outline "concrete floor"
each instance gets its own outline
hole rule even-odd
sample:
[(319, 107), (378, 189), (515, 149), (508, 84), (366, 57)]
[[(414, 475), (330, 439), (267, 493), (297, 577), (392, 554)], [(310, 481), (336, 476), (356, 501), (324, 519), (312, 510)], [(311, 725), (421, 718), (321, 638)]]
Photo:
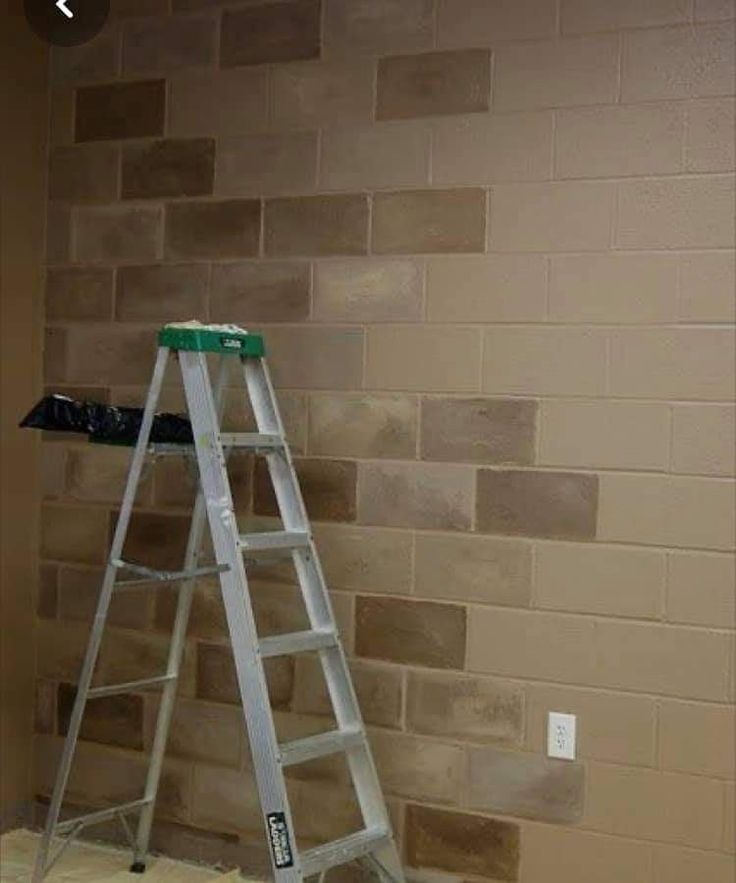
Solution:
[[(55, 883), (117, 883), (208, 883), (244, 880), (236, 871), (224, 874), (210, 869), (165, 858), (151, 858), (145, 875), (130, 874), (127, 869), (130, 863), (130, 853), (99, 845), (75, 842), (67, 850), (45, 880)], [(41, 835), (25, 830), (15, 830), (0, 837), (0, 882), (28, 883), (39, 841)]]

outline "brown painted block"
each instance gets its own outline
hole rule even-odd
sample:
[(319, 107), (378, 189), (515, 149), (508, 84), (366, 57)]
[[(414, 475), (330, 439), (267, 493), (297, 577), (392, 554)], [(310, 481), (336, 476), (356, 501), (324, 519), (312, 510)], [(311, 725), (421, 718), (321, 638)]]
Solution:
[(69, 206), (52, 202), (48, 204), (46, 223), (45, 245), (46, 249), (45, 259), (46, 263), (67, 262), (70, 258), (70, 248), (71, 210)]
[(360, 388), (363, 368), (363, 330), (353, 328), (310, 328), (303, 325), (296, 327), (270, 327), (268, 334), (268, 356), (276, 387), (327, 389), (351, 389)]
[[(356, 495), (357, 467), (354, 462), (349, 461), (322, 459), (296, 459), (295, 466), (310, 519), (321, 521), (354, 521), (356, 516)], [(260, 458), (256, 463), (254, 479), (254, 512), (259, 515), (275, 516), (279, 514), (272, 488), (271, 481), (265, 461)]]
[(261, 207), (259, 200), (233, 199), (232, 200), (171, 203), (166, 206), (165, 241), (165, 254), (171, 258), (182, 258), (193, 257), (206, 258), (255, 256), (259, 250)]
[(482, 252), (484, 248), (486, 221), (486, 196), (484, 190), (468, 188), (453, 190), (423, 190), (377, 193), (374, 198), (372, 222), (372, 249), (377, 254), (402, 253)]
[(377, 100), (376, 115), (378, 119), (392, 119), (434, 115), (467, 113), (487, 111), (490, 103), (491, 71), (490, 50), (477, 50), (439, 52), (382, 58), (378, 65)]
[(53, 619), (57, 617), (58, 597), (58, 567), (53, 564), (49, 564), (41, 562), (39, 569), (39, 582), (38, 595), (36, 601), (36, 615), (42, 618)]
[(49, 268), (46, 277), (46, 298), (45, 302), (47, 319), (78, 320), (110, 320), (112, 313), (112, 297), (113, 275), (111, 269), (87, 267), (83, 268)]
[(518, 825), (508, 822), (471, 814), (440, 810), (424, 806), (408, 804), (406, 818), (406, 847), (408, 864), (413, 867), (426, 867), (463, 874), (471, 874), (506, 881), (517, 881), (520, 853), (520, 834)]
[[(228, 630), (218, 577), (207, 577), (197, 581), (193, 594), (187, 634), (193, 638), (203, 638), (211, 640), (228, 639)], [(154, 629), (171, 634), (174, 624), (178, 600), (178, 591), (173, 588), (161, 588), (156, 592), (154, 622)]]
[(389, 0), (373, 0), (367, 3), (363, 0), (325, 0), (325, 51), (330, 55), (383, 55), (389, 52), (421, 50), (431, 47), (433, 34), (434, 5), (432, 0), (402, 0), (401, 4)]
[(67, 378), (68, 334), (66, 328), (48, 327), (44, 330), (43, 351), (43, 375), (45, 383), (63, 383)]
[(358, 596), (356, 600), (356, 655), (435, 668), (463, 668), (465, 656), (466, 622), (466, 609), (457, 605), (373, 597)]
[(91, 40), (76, 46), (53, 46), (51, 53), (50, 78), (54, 85), (90, 82), (115, 79), (119, 71), (119, 33), (114, 29), (105, 29)]
[(52, 151), (49, 160), (49, 172), (48, 191), (50, 199), (67, 200), (77, 202), (111, 201), (116, 199), (118, 194), (118, 148), (107, 144), (58, 146)]
[[(122, 447), (106, 445), (92, 445), (69, 450), (66, 463), (65, 486), (67, 496), (87, 502), (109, 502), (114, 503), (122, 497), (130, 464), (130, 449)], [(144, 492), (144, 484), (140, 488)]]
[(581, 473), (518, 471), (510, 470), (479, 470), (477, 481), (476, 520), (477, 530), (482, 532), (573, 539), (593, 539), (596, 534), (598, 507), (598, 479), (596, 475)]
[(166, 72), (186, 67), (209, 65), (215, 61), (217, 23), (214, 17), (164, 17), (132, 21), (124, 26), (122, 61), (125, 74), (136, 73)]
[(266, 255), (308, 255), (312, 256), (331, 255), (358, 255), (366, 253), (368, 232), (368, 202), (364, 195), (357, 194), (270, 199), (265, 202), (264, 245)]
[[(241, 699), (237, 683), (231, 646), (200, 642), (198, 646), (197, 663), (197, 698), (240, 705)], [(265, 661), (265, 670), (272, 706), (277, 709), (289, 707), (294, 687), (294, 661), (292, 657), (279, 657)]]
[[(133, 513), (130, 523), (123, 558), (150, 567), (176, 570), (182, 566), (190, 519), (185, 516), (137, 511)], [(115, 513), (110, 516), (110, 536), (116, 522)]]
[(121, 194), (123, 198), (142, 198), (192, 196), (211, 194), (213, 189), (215, 150), (214, 138), (172, 139), (124, 146), (122, 156)]
[(220, 63), (222, 67), (290, 61), (301, 59), (318, 58), (320, 53), (320, 0), (296, 0), (274, 4), (262, 4), (248, 8), (224, 11), (222, 20), (220, 50)]
[(237, 263), (215, 264), (212, 268), (210, 288), (210, 316), (212, 320), (237, 323), (287, 321), (298, 322), (308, 317), (310, 306), (310, 269), (308, 263), (298, 262)]
[(77, 142), (163, 135), (165, 110), (165, 80), (150, 80), (84, 87), (76, 91), (75, 138)]
[[(167, 754), (176, 757), (234, 767), (239, 765), (242, 755), (242, 743), (245, 739), (242, 709), (236, 707), (207, 703), (180, 698), (175, 705), (167, 747)], [(155, 703), (151, 703), (151, 712), (146, 719), (146, 748), (152, 744), (155, 721)]]
[[(142, 695), (125, 694), (90, 699), (86, 706), (80, 734), (82, 740), (141, 750), (143, 746), (143, 699)], [(66, 735), (76, 694), (76, 687), (61, 682), (58, 686), (57, 709), (57, 723), (59, 735)]]
[(94, 564), (102, 562), (106, 553), (107, 539), (106, 512), (97, 508), (76, 506), (77, 507), (46, 505), (42, 508), (41, 519), (41, 551), (43, 558)]
[(74, 211), (72, 217), (72, 234), (74, 245), (74, 255), (77, 261), (110, 261), (151, 260), (159, 256), (162, 215), (159, 207), (116, 206), (81, 208)]
[(55, 733), (57, 683), (41, 679), (37, 679), (35, 689), (34, 716), (34, 733), (51, 734)]
[[(99, 568), (77, 567), (65, 565), (60, 568), (59, 577), (59, 589), (58, 611), (59, 619), (91, 623), (96, 610), (105, 571)], [(140, 630), (148, 629), (151, 623), (152, 599), (149, 586), (137, 590), (129, 589), (124, 592), (114, 593), (110, 604), (108, 621), (111, 626)]]
[(116, 280), (115, 313), (119, 321), (165, 322), (181, 320), (182, 316), (204, 320), (206, 316), (206, 297), (208, 277), (208, 267), (204, 264), (154, 264), (134, 266), (122, 266), (117, 269)]

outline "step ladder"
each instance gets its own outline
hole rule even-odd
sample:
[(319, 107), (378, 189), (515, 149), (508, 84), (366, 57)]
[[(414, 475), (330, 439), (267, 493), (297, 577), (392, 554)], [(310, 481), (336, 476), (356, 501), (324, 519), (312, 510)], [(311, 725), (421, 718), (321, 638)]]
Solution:
[[(123, 824), (134, 854), (131, 872), (144, 873), (156, 798), (175, 697), (195, 579), (215, 573), (219, 578), (275, 883), (295, 883), (355, 860), (372, 869), (383, 883), (404, 883), (404, 876), (366, 734), (266, 364), (262, 338), (232, 326), (201, 326), (198, 322), (166, 325), (158, 333), (158, 354), (118, 518), (41, 843), (31, 883), (40, 883), (74, 837), (89, 825), (117, 818)], [(199, 481), (182, 571), (159, 571), (121, 559), (137, 488), (147, 455), (157, 450), (148, 441), (167, 365), (172, 355), (178, 359), (193, 434)], [(138, 800), (61, 820), (60, 813), (87, 699), (156, 688), (162, 691), (144, 792)], [(92, 680), (111, 599), (116, 592), (133, 586), (160, 585), (178, 584), (178, 599), (166, 671), (139, 681), (92, 687)], [(363, 821), (362, 829), (338, 840), (302, 850), (298, 847), (285, 783), (284, 768), (337, 753), (345, 754)], [(265, 658), (318, 651), (337, 726), (335, 730), (285, 743), (278, 743), (263, 667)], [(246, 572), (250, 557), (262, 553), (292, 556), (310, 626), (306, 631), (258, 638)], [(280, 531), (242, 534), (238, 531), (226, 466), (226, 451), (237, 447), (265, 456), (284, 528)], [(250, 433), (221, 433), (220, 428), (229, 368), (236, 362), (241, 368), (258, 431)], [(217, 564), (202, 567), (199, 559), (206, 519)], [(208, 353), (221, 356), (213, 390), (208, 367)], [(179, 453), (188, 446), (164, 446)], [(63, 835), (62, 844), (53, 846), (56, 836)], [(134, 831), (128, 819), (138, 816)]]

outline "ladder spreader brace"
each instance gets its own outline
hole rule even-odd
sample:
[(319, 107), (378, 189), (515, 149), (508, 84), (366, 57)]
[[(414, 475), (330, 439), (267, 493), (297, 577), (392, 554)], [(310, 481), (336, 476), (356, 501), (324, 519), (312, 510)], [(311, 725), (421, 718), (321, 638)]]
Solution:
[[(308, 877), (358, 859), (374, 871), (384, 883), (404, 883), (404, 875), (308, 519), (265, 359), (262, 337), (228, 326), (197, 326), (165, 325), (158, 334), (158, 353), (88, 643), (42, 839), (31, 883), (40, 883), (72, 840), (88, 825), (119, 818), (133, 847), (132, 872), (144, 873), (156, 798), (174, 704), (194, 586), (199, 577), (216, 574), (219, 578), (275, 882), (299, 883)], [(192, 446), (149, 444), (151, 429), (169, 356), (178, 357), (193, 435), (199, 481), (182, 570), (157, 570), (124, 560), (122, 554), (138, 486), (147, 454), (192, 452)], [(144, 792), (140, 799), (60, 821), (61, 810), (87, 699), (160, 687), (161, 697)], [(178, 584), (178, 598), (166, 670), (152, 677), (120, 684), (91, 686), (110, 603), (115, 592), (145, 585)], [(284, 775), (285, 767), (344, 752), (363, 819), (363, 829), (343, 838), (304, 850), (298, 848)], [(265, 658), (318, 651), (337, 726), (335, 730), (284, 743), (278, 743), (263, 667)], [(261, 560), (259, 553), (292, 557), (310, 625), (303, 631), (258, 638), (245, 565)], [(226, 450), (243, 447), (266, 457), (284, 530), (242, 534), (238, 530), (226, 465)], [(220, 431), (228, 369), (238, 355), (258, 432), (229, 434)], [(216, 564), (199, 564), (205, 521), (209, 528)], [(219, 373), (212, 389), (206, 353), (220, 354)], [(52, 839), (59, 834), (67, 837), (51, 856)], [(138, 815), (135, 832), (129, 827), (128, 816)], [(126, 570), (133, 578), (117, 579)]]

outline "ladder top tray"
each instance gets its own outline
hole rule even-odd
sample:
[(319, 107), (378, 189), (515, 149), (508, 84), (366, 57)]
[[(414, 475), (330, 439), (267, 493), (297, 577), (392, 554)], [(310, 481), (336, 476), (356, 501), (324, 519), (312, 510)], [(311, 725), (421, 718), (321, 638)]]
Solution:
[(218, 325), (206, 325), (198, 323), (172, 323), (162, 327), (158, 333), (158, 344), (176, 350), (199, 351), (258, 358), (263, 356), (265, 352), (263, 337), (258, 334), (252, 334), (236, 326)]

